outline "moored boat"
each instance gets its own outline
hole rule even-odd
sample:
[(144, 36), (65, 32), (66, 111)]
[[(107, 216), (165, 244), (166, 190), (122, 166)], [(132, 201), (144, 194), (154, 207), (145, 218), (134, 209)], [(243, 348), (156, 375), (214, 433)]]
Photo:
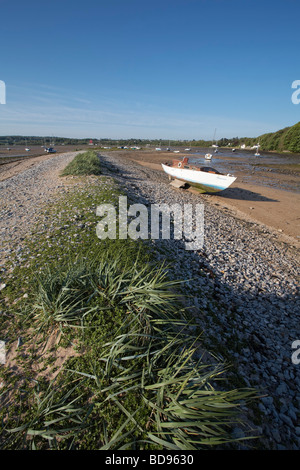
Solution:
[(237, 178), (229, 174), (226, 175), (210, 167), (199, 167), (190, 163), (188, 158), (184, 156), (183, 160), (173, 160), (172, 164), (168, 163), (162, 164), (163, 171), (168, 174), (170, 178), (174, 178), (183, 181), (196, 187), (203, 192), (210, 192), (212, 193), (221, 191), (227, 189)]

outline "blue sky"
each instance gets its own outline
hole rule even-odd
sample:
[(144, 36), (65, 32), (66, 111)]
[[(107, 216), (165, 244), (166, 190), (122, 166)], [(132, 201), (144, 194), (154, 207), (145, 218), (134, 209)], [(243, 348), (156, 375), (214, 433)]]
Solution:
[(272, 132), (300, 121), (300, 106), (292, 103), (292, 82), (300, 79), (300, 37), (299, 30), (300, 0), (100, 0), (70, 1), (0, 0), (0, 79), (6, 83), (6, 104), (0, 104), (0, 135), (49, 135), (84, 138), (106, 138), (212, 139), (216, 128), (216, 137), (257, 136), (266, 132)]

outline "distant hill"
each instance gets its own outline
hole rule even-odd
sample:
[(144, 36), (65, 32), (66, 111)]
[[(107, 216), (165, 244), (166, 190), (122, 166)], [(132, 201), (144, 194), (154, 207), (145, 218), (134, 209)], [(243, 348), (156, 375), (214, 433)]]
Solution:
[(239, 147), (243, 145), (247, 149), (251, 149), (259, 143), (260, 147), (260, 150), (267, 151), (287, 152), (300, 153), (300, 121), (298, 123), (290, 127), (284, 128), (272, 133), (266, 133), (254, 138), (244, 137), (240, 138), (238, 137), (230, 139), (224, 138), (219, 140), (218, 143), (219, 146)]
[(287, 151), (296, 153), (300, 153), (300, 121), (298, 123), (290, 127), (285, 128), (272, 133), (263, 134), (257, 138), (260, 144), (260, 149), (267, 151), (276, 151), (280, 152)]

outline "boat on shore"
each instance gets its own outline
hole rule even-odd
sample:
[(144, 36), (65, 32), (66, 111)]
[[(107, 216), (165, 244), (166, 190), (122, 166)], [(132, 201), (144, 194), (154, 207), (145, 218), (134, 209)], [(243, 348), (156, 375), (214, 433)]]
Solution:
[(203, 192), (208, 192), (212, 193), (219, 192), (228, 188), (237, 178), (229, 174), (226, 175), (210, 167), (199, 167), (193, 164), (190, 164), (188, 158), (184, 156), (183, 160), (173, 160), (171, 164), (169, 163), (162, 164), (163, 171), (168, 174), (170, 179), (174, 178), (185, 182), (195, 187)]

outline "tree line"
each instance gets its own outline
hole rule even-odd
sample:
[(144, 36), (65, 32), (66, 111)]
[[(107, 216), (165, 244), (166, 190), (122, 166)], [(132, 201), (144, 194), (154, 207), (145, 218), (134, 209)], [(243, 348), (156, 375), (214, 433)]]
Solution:
[(242, 137), (222, 138), (216, 141), (199, 139), (187, 140), (151, 139), (140, 139), (132, 138), (128, 139), (92, 138), (87, 138), (83, 139), (47, 136), (46, 137), (34, 136), (0, 136), (0, 146), (26, 145), (88, 145), (92, 142), (95, 146), (124, 147), (130, 147), (137, 146), (141, 147), (150, 146), (167, 148), (179, 146), (194, 147), (209, 147), (214, 144), (220, 147), (238, 147), (243, 146), (250, 148), (258, 144), (260, 145), (260, 149), (266, 151), (271, 151), (300, 153), (300, 121), (294, 125), (277, 131), (272, 133), (268, 133), (255, 137)]

